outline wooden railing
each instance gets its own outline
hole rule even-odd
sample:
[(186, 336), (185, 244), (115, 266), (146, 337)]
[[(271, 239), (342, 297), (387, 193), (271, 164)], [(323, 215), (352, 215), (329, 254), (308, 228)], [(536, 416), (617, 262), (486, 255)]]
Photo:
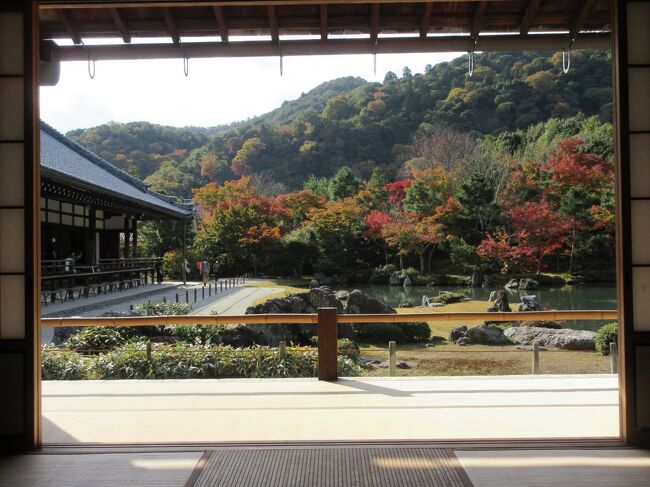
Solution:
[(337, 325), (349, 323), (363, 324), (426, 321), (490, 321), (494, 322), (515, 321), (554, 320), (618, 320), (618, 312), (605, 310), (569, 310), (522, 312), (432, 312), (393, 314), (338, 314), (336, 308), (319, 308), (316, 314), (258, 314), (227, 316), (196, 316), (192, 315), (174, 316), (108, 317), (77, 317), (41, 318), (41, 327), (125, 326), (180, 325), (192, 324), (201, 325), (250, 324), (259, 325), (288, 324), (316, 324), (318, 339), (318, 380), (338, 380), (337, 363)]

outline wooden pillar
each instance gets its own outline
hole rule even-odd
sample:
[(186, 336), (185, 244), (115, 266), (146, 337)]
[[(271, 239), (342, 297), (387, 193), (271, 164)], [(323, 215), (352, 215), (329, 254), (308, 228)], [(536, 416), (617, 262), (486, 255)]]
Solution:
[(318, 308), (318, 323), (317, 327), (318, 345), (318, 380), (334, 381), (338, 379), (337, 358), (337, 308)]
[(124, 245), (123, 250), (124, 258), (127, 259), (130, 257), (130, 226), (129, 224), (130, 220), (128, 216), (124, 216)]
[(650, 446), (650, 248), (647, 243), (650, 236), (650, 30), (650, 1), (630, 1), (618, 0), (614, 3), (613, 28), (614, 50), (614, 89), (617, 178), (617, 252), (619, 319), (619, 362), (620, 426), (622, 438), (628, 445)]
[(138, 257), (137, 250), (137, 218), (133, 218), (132, 221), (132, 255), (134, 258)]
[(40, 446), (40, 370), (39, 359), (40, 333), (39, 328), (40, 306), (40, 195), (39, 150), (38, 89), (36, 76), (38, 57), (38, 2), (11, 0), (0, 2), (0, 432), (0, 450), (30, 450)]
[(85, 232), (84, 259), (88, 264), (93, 265), (97, 262), (96, 247), (96, 218), (94, 209), (90, 208), (89, 210), (88, 219), (89, 223), (87, 228)]

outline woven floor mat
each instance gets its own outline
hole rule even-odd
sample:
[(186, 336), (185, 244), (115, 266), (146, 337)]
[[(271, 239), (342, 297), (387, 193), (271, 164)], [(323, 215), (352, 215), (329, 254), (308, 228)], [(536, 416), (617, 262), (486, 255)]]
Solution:
[(456, 458), (452, 450), (429, 448), (370, 448), (288, 449), (225, 449), (212, 451), (202, 464), (201, 472), (193, 483), (195, 487), (219, 486), (224, 487), (282, 486), (309, 487), (327, 486), (384, 487), (392, 486), (468, 487), (472, 485)]

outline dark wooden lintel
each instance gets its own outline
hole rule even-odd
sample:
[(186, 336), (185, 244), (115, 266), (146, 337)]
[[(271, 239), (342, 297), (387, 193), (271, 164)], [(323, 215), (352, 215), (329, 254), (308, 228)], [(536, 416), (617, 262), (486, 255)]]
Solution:
[(320, 4), (320, 32), (321, 40), (327, 40), (328, 36), (328, 9), (327, 4)]
[(167, 7), (162, 8), (163, 14), (167, 28), (169, 34), (175, 44), (180, 44), (180, 35), (177, 22), (171, 8)]
[(482, 1), (478, 3), (475, 9), (470, 30), (470, 36), (475, 39), (479, 34), (481, 25), (487, 9), (488, 3), (487, 1)]
[(528, 34), (532, 23), (536, 16), (541, 2), (541, 0), (530, 0), (527, 7), (524, 15), (521, 22), (520, 27), (520, 35), (524, 36)]
[(381, 5), (377, 3), (373, 3), (371, 6), (370, 31), (370, 37), (372, 42), (374, 43), (377, 41), (378, 35), (380, 31), (380, 9)]
[(74, 44), (78, 45), (82, 44), (82, 40), (78, 29), (68, 10), (59, 9), (56, 10), (58, 18), (59, 18), (69, 36), (72, 40)]
[(114, 22), (121, 35), (122, 39), (124, 43), (131, 43), (131, 35), (127, 26), (126, 22), (119, 9), (115, 8), (109, 8), (110, 12)]
[(583, 27), (595, 3), (595, 0), (581, 0), (579, 6), (571, 20), (570, 33), (570, 38), (575, 40), (575, 38)]
[(214, 8), (215, 16), (217, 23), (220, 35), (222, 42), (228, 42), (228, 29), (223, 10), (222, 6), (215, 6)]
[(277, 44), (279, 41), (279, 28), (277, 15), (275, 6), (269, 5), (267, 8), (269, 27), (271, 38), (274, 44)]
[(420, 28), (420, 38), (426, 38), (430, 28), (431, 23), (431, 19), (433, 7), (433, 3), (426, 3), (424, 9), (421, 21)]

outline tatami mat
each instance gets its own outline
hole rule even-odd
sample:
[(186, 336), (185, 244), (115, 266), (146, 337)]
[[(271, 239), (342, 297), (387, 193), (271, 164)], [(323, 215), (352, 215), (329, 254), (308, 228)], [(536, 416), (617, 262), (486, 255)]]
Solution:
[(650, 451), (627, 449), (613, 449), (609, 450), (530, 450), (456, 451), (456, 455), (475, 487), (555, 487), (559, 486), (582, 487), (648, 487), (650, 483)]
[(194, 485), (198, 487), (218, 486), (223, 487), (304, 487), (341, 487), (345, 486), (366, 487), (410, 486), (447, 487), (467, 487), (471, 485), (460, 468), (452, 450), (428, 448), (403, 448), (399, 449), (377, 448), (340, 448), (336, 449), (226, 449), (213, 451)]
[(0, 486), (5, 487), (129, 487), (134, 486), (157, 487), (182, 487), (187, 482), (202, 456), (204, 451), (197, 452), (167, 453), (82, 454), (28, 455), (0, 457)]

